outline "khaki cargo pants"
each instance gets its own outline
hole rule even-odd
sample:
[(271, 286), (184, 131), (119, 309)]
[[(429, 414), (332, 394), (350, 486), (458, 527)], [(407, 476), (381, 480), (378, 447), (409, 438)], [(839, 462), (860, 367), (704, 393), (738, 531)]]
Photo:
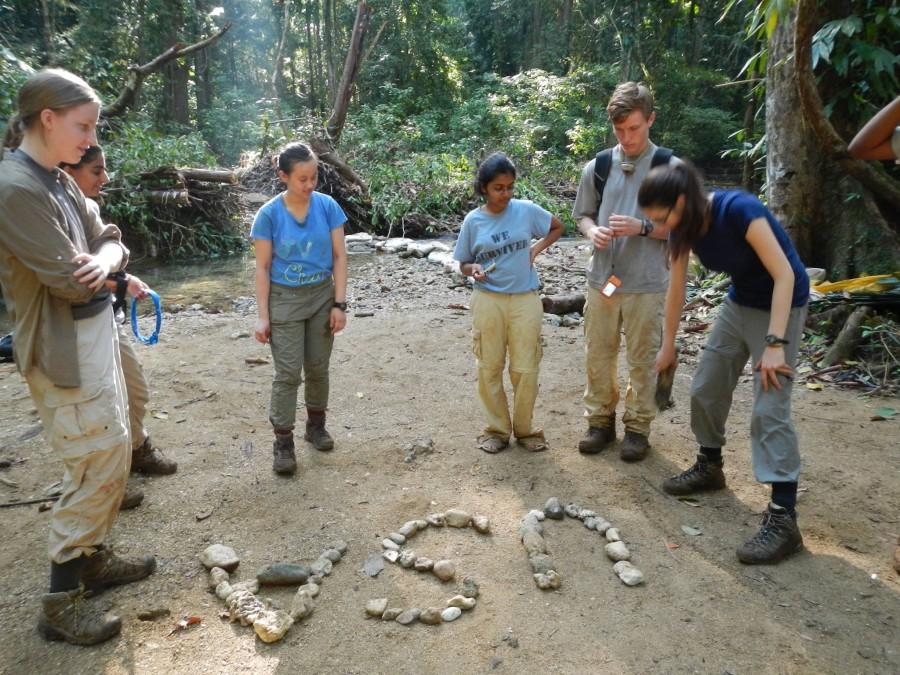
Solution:
[(25, 376), (43, 424), (45, 437), (64, 462), (62, 493), (52, 512), (49, 539), (49, 552), (52, 562), (63, 563), (83, 555), (90, 555), (103, 543), (116, 518), (126, 485), (131, 456), (125, 388), (120, 361), (117, 333), (111, 308), (96, 316), (75, 322), (79, 371), (82, 386), (74, 388), (57, 387), (40, 369), (34, 368)]
[[(484, 433), (508, 440), (512, 433), (519, 439), (543, 434), (540, 429), (535, 430), (532, 425), (533, 408), (537, 397), (539, 369), (542, 356), (541, 327), (543, 316), (542, 304), (536, 291), (513, 294), (506, 294), (480, 290), (474, 290), (471, 305), (473, 317), (473, 348), (477, 361), (479, 398), (487, 423)], [(503, 382), (503, 372), (509, 351), (509, 374), (513, 390), (513, 412), (511, 418)]]
[(143, 424), (149, 400), (149, 385), (144, 374), (143, 369), (130, 338), (122, 324), (118, 326), (118, 340), (120, 357), (126, 390), (129, 415), (129, 425), (132, 449), (138, 449), (149, 436)]

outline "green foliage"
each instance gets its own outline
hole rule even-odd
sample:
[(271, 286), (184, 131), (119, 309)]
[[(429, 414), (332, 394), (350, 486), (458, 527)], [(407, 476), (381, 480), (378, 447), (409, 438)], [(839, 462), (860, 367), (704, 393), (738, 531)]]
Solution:
[(124, 240), (133, 249), (163, 258), (212, 257), (229, 254), (241, 250), (245, 245), (235, 213), (229, 213), (228, 209), (220, 208), (214, 211), (217, 217), (210, 217), (211, 210), (153, 204), (147, 202), (144, 191), (148, 183), (140, 178), (141, 173), (161, 167), (203, 167), (215, 164), (215, 160), (202, 137), (196, 132), (180, 136), (161, 134), (153, 129), (150, 121), (138, 119), (119, 126), (103, 142), (111, 182), (105, 191), (104, 215), (122, 229)]

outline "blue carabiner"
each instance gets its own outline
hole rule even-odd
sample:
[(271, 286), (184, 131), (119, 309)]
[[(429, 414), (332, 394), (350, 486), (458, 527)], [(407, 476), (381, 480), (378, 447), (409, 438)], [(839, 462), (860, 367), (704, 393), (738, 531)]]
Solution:
[(131, 324), (134, 335), (140, 342), (146, 345), (153, 345), (157, 343), (162, 321), (162, 315), (160, 297), (155, 291), (149, 289), (148, 294), (155, 304), (156, 323), (154, 332), (149, 336), (141, 335), (138, 328), (137, 319), (137, 300), (132, 300), (131, 311)]

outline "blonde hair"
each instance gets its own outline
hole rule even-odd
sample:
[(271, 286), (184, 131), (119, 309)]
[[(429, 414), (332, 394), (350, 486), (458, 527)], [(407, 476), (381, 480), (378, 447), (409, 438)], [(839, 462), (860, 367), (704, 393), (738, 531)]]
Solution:
[(38, 122), (41, 112), (46, 109), (57, 111), (63, 111), (87, 103), (101, 103), (100, 99), (91, 87), (81, 78), (67, 71), (60, 69), (44, 69), (29, 77), (18, 93), (17, 102), (17, 112), (9, 121), (4, 142), (4, 147), (15, 148), (19, 146), (26, 131)]
[(652, 93), (646, 85), (630, 81), (618, 84), (607, 105), (607, 111), (609, 119), (614, 122), (620, 121), (636, 110), (642, 111), (645, 118), (649, 118), (654, 109), (654, 101)]

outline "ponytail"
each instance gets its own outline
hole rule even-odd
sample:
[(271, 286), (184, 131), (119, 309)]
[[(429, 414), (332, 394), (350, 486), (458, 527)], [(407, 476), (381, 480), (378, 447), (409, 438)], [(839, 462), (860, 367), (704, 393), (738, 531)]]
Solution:
[(12, 150), (16, 149), (21, 143), (24, 136), (25, 129), (19, 114), (15, 114), (9, 119), (3, 142), (3, 147)]

